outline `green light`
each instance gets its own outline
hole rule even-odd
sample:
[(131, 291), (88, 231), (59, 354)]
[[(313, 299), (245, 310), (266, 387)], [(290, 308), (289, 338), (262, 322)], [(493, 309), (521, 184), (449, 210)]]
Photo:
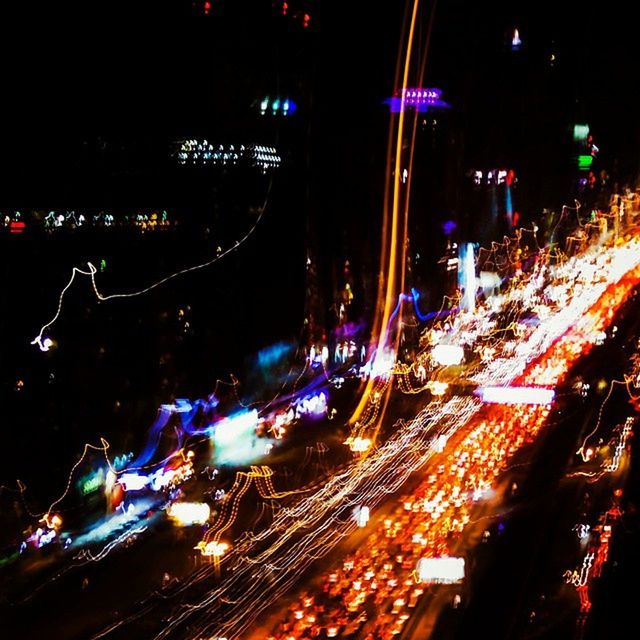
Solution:
[(102, 485), (104, 481), (104, 469), (101, 468), (96, 472), (88, 474), (80, 478), (78, 482), (78, 486), (81, 493), (85, 496), (98, 490)]
[(578, 168), (581, 170), (585, 170), (591, 167), (594, 158), (590, 155), (578, 155)]
[(573, 138), (575, 142), (585, 142), (589, 134), (590, 129), (588, 124), (575, 124), (573, 128)]

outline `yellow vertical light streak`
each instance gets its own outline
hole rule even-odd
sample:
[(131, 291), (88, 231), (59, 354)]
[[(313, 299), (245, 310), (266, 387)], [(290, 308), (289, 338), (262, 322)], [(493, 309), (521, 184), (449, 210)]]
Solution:
[[(388, 189), (385, 189), (385, 209), (381, 250), (383, 257), (388, 255), (386, 270), (386, 287), (384, 287), (384, 263), (381, 269), (378, 296), (384, 291), (384, 305), (381, 317), (376, 313), (372, 335), (378, 335), (376, 357), (383, 357), (388, 341), (387, 326), (402, 284), (396, 282), (398, 249), (400, 197), (401, 185), (400, 179), (401, 173), (402, 151), (405, 121), (405, 95), (408, 82), (418, 8), (421, 0), (413, 0), (413, 5), (406, 48), (401, 89), (401, 105), (398, 121), (395, 144), (395, 159), (393, 173), (393, 192), (391, 212), (390, 237), (387, 241), (387, 197)], [(358, 404), (351, 417), (350, 423), (355, 425), (368, 403), (375, 380), (370, 376)], [(391, 174), (391, 158), (389, 153), (387, 159), (387, 185)], [(405, 254), (405, 238), (403, 238), (400, 254), (403, 263)], [(387, 406), (390, 384), (386, 390), (383, 406)], [(401, 276), (404, 277), (404, 266), (401, 271)], [(375, 307), (380, 308), (380, 299)], [(406, 236), (406, 225), (402, 226)], [(393, 120), (389, 127), (394, 128)]]

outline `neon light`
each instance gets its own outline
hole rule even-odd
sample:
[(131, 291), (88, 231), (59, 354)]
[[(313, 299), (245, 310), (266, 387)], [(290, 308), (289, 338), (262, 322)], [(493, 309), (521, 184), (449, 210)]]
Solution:
[(441, 99), (442, 90), (437, 88), (411, 88), (405, 87), (384, 102), (389, 105), (392, 113), (398, 113), (404, 110), (405, 107), (411, 107), (420, 112), (425, 112), (431, 108), (447, 109), (451, 106)]
[(200, 550), (202, 555), (206, 557), (210, 557), (219, 558), (224, 555), (229, 548), (229, 544), (224, 542), (211, 541), (209, 542), (201, 541), (193, 548)]
[(537, 387), (484, 387), (477, 390), (480, 394), (484, 402), (490, 403), (513, 404), (531, 404), (548, 405), (553, 402), (555, 391), (552, 389)]
[(578, 155), (578, 166), (579, 170), (585, 170), (589, 169), (592, 165), (593, 160), (593, 156), (589, 155)]
[(105, 478), (104, 468), (100, 468), (95, 472), (81, 478), (78, 482), (79, 489), (82, 495), (87, 495), (96, 491), (103, 485)]

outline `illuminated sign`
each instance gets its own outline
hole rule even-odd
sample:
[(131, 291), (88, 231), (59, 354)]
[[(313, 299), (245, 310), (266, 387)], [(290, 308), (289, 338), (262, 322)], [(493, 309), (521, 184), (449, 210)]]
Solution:
[(104, 469), (101, 468), (96, 471), (81, 477), (78, 481), (77, 485), (82, 495), (85, 496), (99, 490), (104, 483), (105, 477)]
[(573, 140), (576, 142), (586, 142), (589, 134), (590, 129), (588, 124), (574, 124), (573, 131)]
[(403, 108), (410, 107), (419, 112), (425, 112), (431, 108), (446, 109), (451, 108), (449, 104), (441, 100), (442, 90), (435, 88), (404, 88), (395, 92), (392, 97), (384, 101), (389, 105), (392, 113), (397, 113), (402, 112)]
[(578, 155), (578, 168), (581, 170), (587, 170), (591, 167), (593, 160), (593, 155)]
[(454, 584), (462, 582), (465, 576), (465, 562), (463, 558), (455, 557), (441, 557), (439, 558), (422, 558), (418, 561), (417, 570), (418, 577), (422, 583), (433, 584)]

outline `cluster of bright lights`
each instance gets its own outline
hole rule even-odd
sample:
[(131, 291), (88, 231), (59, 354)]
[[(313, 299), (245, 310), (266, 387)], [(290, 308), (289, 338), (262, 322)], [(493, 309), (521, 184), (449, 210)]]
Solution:
[(4, 214), (2, 218), (2, 228), (8, 229), (10, 234), (21, 234), (26, 230), (27, 226), (25, 221), (21, 218), (21, 214), (18, 210), (12, 213), (14, 214)]
[(406, 107), (411, 107), (420, 112), (424, 112), (431, 108), (448, 109), (449, 105), (441, 99), (442, 91), (436, 88), (403, 88), (384, 102), (390, 105), (392, 113), (399, 113)]
[[(222, 560), (222, 568), (230, 569), (220, 583), (210, 588), (198, 603), (172, 615), (160, 637), (167, 637), (188, 619), (195, 634), (237, 637), (251, 626), (264, 609), (279, 598), (318, 556), (328, 553), (357, 525), (353, 517), (354, 500), (373, 509), (387, 493), (397, 490), (414, 470), (422, 466), (434, 453), (431, 443), (436, 429), (449, 433), (460, 427), (481, 405), (472, 398), (455, 398), (445, 405), (435, 406), (433, 411), (423, 411), (412, 421), (395, 432), (392, 437), (365, 457), (355, 459), (351, 468), (333, 476), (321, 487), (292, 506), (275, 512), (273, 524), (266, 529), (234, 544), (234, 548)], [(201, 572), (194, 580), (202, 584), (210, 573)], [(384, 479), (385, 491), (380, 491), (380, 479)], [(230, 606), (222, 605), (225, 598), (234, 603)]]
[(216, 542), (218, 541), (205, 542), (201, 541), (195, 548), (201, 552), (202, 556), (207, 557), (220, 558), (227, 552), (229, 548), (229, 544), (225, 542)]
[(449, 385), (447, 382), (435, 380), (431, 380), (426, 383), (426, 388), (430, 391), (433, 396), (443, 396), (447, 392)]
[(281, 158), (274, 147), (253, 144), (247, 145), (221, 145), (215, 145), (205, 140), (190, 139), (181, 142), (176, 153), (179, 165), (206, 165), (235, 166), (241, 164), (247, 164), (258, 167), (264, 171), (276, 168), (281, 164)]
[[(466, 465), (473, 460), (475, 473), (470, 476), (476, 485), (468, 496), (472, 501), (480, 497), (491, 483), (478, 475), (478, 471), (491, 469), (491, 473), (497, 473), (504, 464), (506, 459), (526, 441), (530, 440), (542, 426), (548, 412), (546, 407), (521, 405), (516, 408), (496, 409), (498, 422), (493, 424), (482, 423), (477, 430), (471, 432), (469, 443), (478, 442), (478, 435), (483, 432), (482, 441), (497, 439), (489, 448), (486, 457), (469, 456), (464, 443), (458, 445), (453, 453), (463, 465), (453, 464), (448, 468), (455, 478), (465, 478), (470, 471), (465, 471)], [(344, 602), (348, 610), (351, 602), (361, 604), (368, 594), (360, 596), (366, 583), (379, 594), (381, 590), (381, 581), (376, 580), (376, 571), (371, 571), (366, 563), (362, 565), (365, 556), (362, 549), (358, 552), (359, 558), (358, 575), (353, 573), (357, 565), (348, 558), (343, 565), (343, 580), (339, 575), (329, 578), (329, 582), (336, 585), (336, 589), (328, 592), (340, 602)], [(572, 362), (579, 357), (583, 349), (589, 346), (591, 334), (583, 331), (579, 323), (575, 328), (575, 340), (581, 343), (581, 349), (574, 348), (567, 354), (565, 342), (556, 343), (545, 355), (543, 361), (549, 362), (560, 361), (567, 365), (567, 357)], [(533, 384), (539, 383), (537, 378), (542, 376), (546, 383), (557, 383), (564, 374), (565, 368), (539, 368), (536, 364), (527, 376)], [(436, 540), (427, 538), (422, 532), (411, 538), (415, 543), (424, 544), (437, 556), (446, 554), (448, 550), (446, 542), (439, 546)], [(397, 526), (393, 526), (393, 519), (384, 523), (388, 530), (387, 537), (397, 545), (400, 531), (404, 531), (408, 528), (405, 520), (397, 519)], [(439, 522), (443, 512), (437, 507), (438, 503), (428, 493), (421, 506), (435, 518), (435, 522)], [(421, 504), (419, 488), (404, 505), (404, 510), (413, 513), (416, 504)], [(387, 596), (395, 602), (402, 601), (405, 608), (407, 604), (408, 591), (393, 591)], [(303, 618), (309, 621), (313, 618), (314, 629), (320, 623), (318, 611), (312, 610), (311, 615)], [(599, 302), (596, 308), (608, 308), (612, 301), (606, 294)], [(507, 446), (500, 442), (499, 438), (512, 437), (507, 433), (511, 429), (516, 439)], [(324, 619), (334, 619), (340, 615), (339, 611), (332, 609), (322, 615)], [(380, 546), (376, 545), (372, 550), (372, 558), (376, 558), (376, 567), (381, 554)], [(453, 505), (460, 509), (466, 502), (456, 497)], [(625, 293), (621, 288), (613, 287), (618, 296), (624, 297)], [(400, 588), (403, 583), (407, 590), (410, 584), (397, 579), (395, 583)], [(395, 621), (395, 625), (401, 625), (404, 620), (400, 614)], [(396, 634), (398, 626), (390, 626), (386, 630)], [(534, 342), (539, 350), (545, 343)], [(451, 530), (451, 523), (445, 529), (447, 536)], [(430, 482), (436, 481), (433, 491), (437, 488), (437, 475)], [(402, 564), (405, 558), (399, 556), (396, 560)], [(383, 629), (373, 629), (372, 633), (381, 633)], [(307, 628), (308, 624), (299, 629), (301, 634)], [(453, 495), (460, 496), (462, 492), (458, 489)], [(551, 371), (554, 372), (552, 381), (548, 378)], [(394, 566), (393, 562), (388, 563), (389, 568)], [(627, 288), (623, 288), (626, 292), (631, 283), (627, 283)], [(442, 467), (447, 470), (447, 463)], [(607, 314), (610, 320), (612, 314)], [(383, 564), (382, 569), (388, 566)], [(385, 580), (388, 585), (388, 576)]]
[(349, 437), (344, 443), (355, 453), (363, 453), (369, 450), (372, 444), (371, 440), (367, 438), (355, 437)]
[[(469, 521), (474, 501), (484, 496), (515, 451), (536, 434), (543, 424), (548, 412), (545, 408), (522, 407), (516, 416), (511, 408), (494, 408), (482, 419), (472, 421), (465, 438), (439, 460), (438, 472), (427, 477), (408, 495), (401, 496), (395, 509), (384, 521), (380, 522), (356, 552), (347, 556), (338, 568), (325, 575), (317, 590), (302, 594), (298, 606), (289, 610), (283, 623), (272, 636), (278, 640), (289, 638), (304, 638), (311, 630), (329, 635), (332, 629), (335, 637), (351, 632), (362, 636), (387, 637), (400, 633), (423, 591), (415, 581), (457, 583), (465, 577), (462, 558), (448, 557), (452, 539), (456, 540)], [(378, 611), (387, 611), (391, 614), (370, 619), (361, 614), (367, 601), (373, 601)], [(348, 627), (335, 622), (342, 619), (349, 620)]]
[(62, 525), (62, 518), (57, 514), (47, 514), (40, 520), (39, 525), (36, 529), (21, 545), (20, 551), (24, 551), (29, 545), (39, 549), (53, 542), (59, 536)]
[(386, 379), (390, 377), (395, 366), (396, 360), (396, 356), (394, 351), (390, 349), (380, 352), (376, 352), (370, 360), (361, 367), (361, 371), (362, 375), (375, 379)]
[(260, 112), (262, 116), (269, 114), (275, 116), (281, 116), (286, 117), (292, 115), (297, 110), (297, 106), (295, 102), (288, 98), (281, 99), (279, 98), (270, 99), (268, 95), (259, 103)]
[[(273, 524), (265, 530), (264, 535), (279, 541), (264, 551), (266, 537), (250, 536), (240, 545), (236, 554), (217, 553), (220, 537), (237, 515), (237, 500), (229, 501), (230, 516), (216, 528), (213, 539), (204, 541), (202, 548), (215, 557), (227, 556), (232, 571), (229, 578), (210, 589), (198, 604), (171, 617), (166, 630), (167, 635), (188, 617), (200, 616), (194, 628), (209, 631), (215, 624), (229, 636), (248, 626), (265, 607), (287, 589), (316, 557), (319, 549), (327, 553), (354, 525), (353, 518), (343, 518), (346, 507), (353, 508), (353, 502), (375, 506), (381, 498), (380, 494), (396, 489), (412, 471), (422, 466), (437, 449), (437, 439), (449, 436), (468, 423), (470, 417), (478, 411), (479, 402), (467, 397), (431, 406), (407, 423), (398, 425), (397, 431), (388, 441), (294, 507), (275, 515)], [(426, 545), (435, 554), (445, 554), (447, 535), (460, 532), (468, 516), (468, 504), (484, 494), (508, 457), (540, 428), (546, 414), (542, 408), (518, 407), (521, 416), (514, 422), (512, 409), (477, 424), (444, 466), (447, 471), (445, 480), (430, 479), (423, 488), (424, 495), (411, 496), (402, 505), (402, 511), (408, 513), (413, 524), (424, 523), (426, 513), (430, 514), (434, 535), (432, 539), (422, 531), (415, 531), (412, 538), (423, 558)], [(599, 266), (603, 287), (599, 289), (591, 283), (577, 288), (577, 294), (567, 298), (568, 305), (549, 310), (549, 326), (557, 334), (576, 324), (576, 339), (563, 340), (533, 367), (528, 384), (554, 384), (562, 378), (568, 365), (580, 356), (585, 345), (593, 336), (593, 316), (581, 324), (565, 311), (580, 294), (596, 289), (596, 298), (638, 258), (637, 247), (620, 246), (614, 250), (610, 259)], [(511, 380), (519, 373), (513, 362), (529, 362), (550, 346), (550, 342), (540, 339), (534, 329), (518, 337), (513, 355), (502, 358), (501, 366), (510, 369), (509, 373), (498, 371), (503, 380)], [(399, 612), (407, 605), (406, 595), (392, 590), (409, 586), (397, 580), (388, 593)], [(403, 522), (401, 516), (385, 522), (385, 538), (396, 541)], [(602, 309), (614, 309), (608, 300), (599, 303), (597, 327), (600, 331), (610, 318)], [(616, 301), (625, 297), (633, 283), (629, 281), (612, 289)], [(393, 568), (383, 569), (393, 582), (394, 562), (403, 566), (405, 559), (388, 559)], [(345, 606), (360, 606), (360, 594), (344, 600)], [(359, 580), (360, 588), (355, 589), (355, 578), (348, 581), (358, 593), (367, 580), (370, 584), (375, 575)], [(233, 604), (223, 611), (218, 608), (222, 596)], [(266, 483), (269, 474), (260, 471), (252, 476)], [(575, 284), (583, 272), (577, 267), (577, 274), (568, 274)], [(233, 493), (241, 496), (247, 485), (242, 479), (240, 491)], [(247, 563), (253, 548), (260, 551)], [(466, 340), (473, 340), (474, 332), (468, 330)], [(405, 622), (404, 613), (399, 613), (396, 621)], [(463, 322), (455, 326), (451, 331), (461, 331)], [(202, 572), (195, 580), (203, 580), (207, 572)], [(385, 485), (385, 492), (379, 490), (381, 480)], [(256, 582), (256, 589), (246, 585)], [(274, 570), (279, 578), (273, 580)]]
[(329, 359), (329, 350), (327, 345), (313, 345), (309, 348), (308, 357), (307, 355), (308, 362), (311, 366), (318, 365), (327, 366)]
[[(513, 170), (501, 169), (495, 169), (486, 171), (479, 170), (475, 170), (472, 172), (472, 176), (474, 184), (479, 186), (483, 184), (490, 185), (512, 184), (515, 180), (515, 176)], [(509, 175), (511, 171), (511, 176)]]
[(605, 467), (606, 473), (613, 473), (618, 470), (623, 455), (626, 449), (627, 441), (631, 434), (633, 426), (635, 422), (634, 418), (628, 417), (620, 430), (620, 434), (618, 440), (615, 445), (614, 451), (610, 462)]
[[(48, 232), (80, 230), (85, 228), (120, 227), (136, 227), (143, 231), (163, 230), (169, 228), (172, 223), (166, 211), (140, 211), (136, 213), (120, 215), (116, 218), (111, 212), (103, 212), (95, 213), (87, 211), (55, 211), (51, 210), (43, 218), (39, 211), (27, 211), (24, 217), (29, 219), (29, 228), (42, 228)], [(10, 233), (21, 233), (27, 229), (27, 223), (20, 212), (16, 212), (13, 216), (7, 214), (4, 218), (4, 227), (9, 229)]]
[(210, 506), (206, 503), (177, 502), (171, 504), (167, 510), (167, 516), (179, 526), (188, 526), (196, 524), (201, 525), (207, 522), (210, 517)]
[[(339, 517), (343, 509), (353, 510), (354, 496), (359, 504), (376, 505), (380, 500), (379, 482), (383, 477), (387, 492), (402, 483), (412, 469), (420, 467), (441, 447), (438, 441), (441, 436), (449, 437), (468, 422), (481, 405), (472, 398), (453, 398), (445, 403), (432, 404), (409, 423), (399, 425), (392, 437), (365, 457), (358, 458), (351, 470), (336, 475), (315, 493), (301, 500), (294, 508), (280, 511), (275, 517), (273, 524), (263, 532), (242, 542), (235, 551), (225, 555), (230, 572), (220, 584), (210, 589), (197, 605), (172, 615), (161, 637), (165, 637), (189, 618), (195, 634), (203, 632), (233, 637), (249, 627), (264, 608), (278, 599), (317, 556), (318, 548), (327, 554), (356, 523), (352, 518)], [(461, 531), (468, 517), (470, 505), (484, 494), (510, 455), (531, 438), (544, 423), (547, 408), (521, 405), (498, 413), (491, 421), (485, 420), (475, 427), (462, 444), (457, 446), (443, 466), (448, 471), (443, 481), (465, 482), (459, 488), (453, 483), (438, 497), (442, 484), (430, 477), (422, 495), (418, 492), (403, 502), (402, 513), (413, 514), (424, 526), (424, 514), (430, 514), (433, 525), (442, 537), (430, 538), (421, 531), (411, 535), (422, 558), (427, 547), (435, 557), (446, 555), (450, 531)], [(519, 374), (517, 364), (525, 350), (515, 348), (511, 356), (502, 358), (501, 368), (488, 372), (492, 378), (498, 373), (504, 382), (512, 380)], [(527, 343), (526, 353), (529, 359), (549, 348), (552, 344), (539, 338), (535, 328), (518, 339)], [(542, 384), (554, 384), (563, 374), (562, 369), (538, 368), (527, 384), (540, 384), (539, 375), (545, 380)], [(400, 531), (411, 530), (400, 517), (385, 524), (385, 538), (396, 543)], [(398, 595), (391, 586), (393, 602), (404, 599), (394, 623), (401, 626), (408, 616), (404, 611), (415, 594), (410, 590), (406, 596)], [(572, 326), (569, 318), (556, 319), (565, 312), (564, 308), (549, 310), (549, 318), (555, 330), (565, 332)], [(304, 606), (302, 620), (317, 627), (320, 621), (312, 603)], [(559, 343), (557, 355), (546, 360), (567, 359), (564, 343)], [(365, 566), (358, 593), (365, 584), (373, 584)], [(279, 540), (264, 553), (261, 540)], [(357, 593), (355, 598), (338, 599), (346, 606), (359, 601)], [(221, 597), (235, 604), (225, 608), (220, 606)], [(247, 562), (253, 548), (260, 550), (252, 562)], [(273, 566), (281, 567), (277, 580), (273, 580)], [(579, 331), (581, 341), (588, 341), (591, 334)], [(439, 501), (447, 496), (449, 507), (441, 508)], [(346, 583), (355, 586), (359, 579), (350, 576)], [(606, 270), (606, 277), (615, 277), (616, 269)], [(410, 585), (399, 580), (395, 584), (402, 589)], [(570, 355), (576, 359), (581, 352), (573, 348)], [(346, 560), (346, 565), (351, 572), (356, 564)], [(332, 623), (331, 631), (335, 636), (340, 632)], [(316, 550), (310, 556), (303, 551), (310, 548)], [(550, 371), (555, 371), (554, 379), (549, 382)], [(219, 541), (218, 536), (204, 543)], [(514, 412), (520, 412), (520, 418), (514, 418)], [(197, 580), (205, 580), (204, 572)], [(333, 583), (341, 585), (339, 577)]]
[(296, 415), (308, 416), (310, 415), (318, 417), (327, 414), (327, 394), (323, 391), (313, 395), (304, 397), (295, 403), (295, 409)]

